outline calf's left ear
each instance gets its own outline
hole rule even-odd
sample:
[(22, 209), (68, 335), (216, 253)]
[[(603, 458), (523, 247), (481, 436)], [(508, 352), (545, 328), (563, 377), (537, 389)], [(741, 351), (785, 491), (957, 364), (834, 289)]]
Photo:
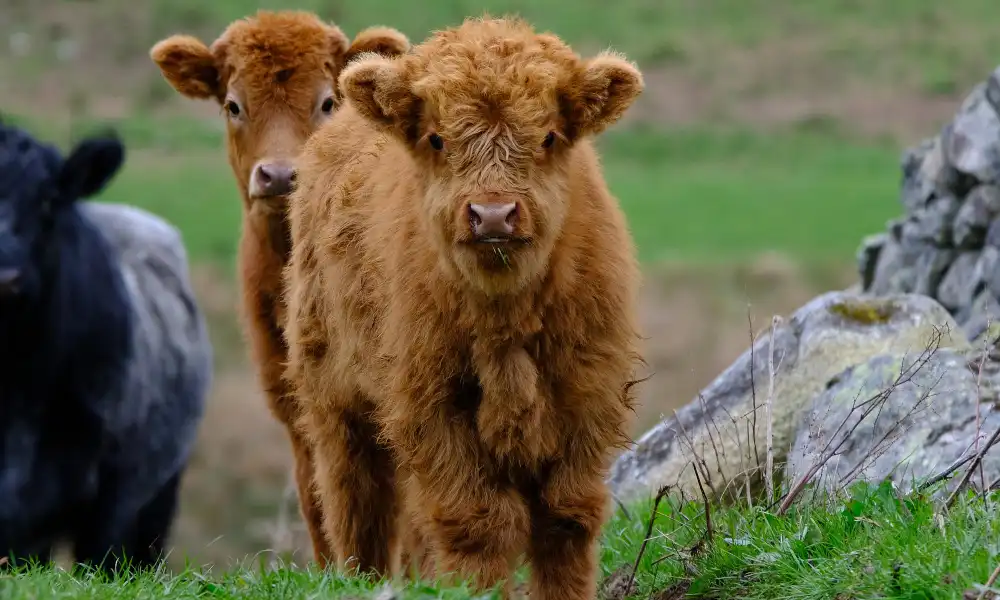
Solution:
[(572, 139), (587, 135), (594, 135), (601, 132), (620, 118), (644, 89), (644, 80), (638, 68), (619, 53), (606, 51), (585, 62), (568, 87), (562, 91), (563, 106), (568, 128), (568, 136)]
[(345, 97), (349, 99), (363, 116), (407, 141), (414, 142), (416, 138), (419, 115), (419, 100), (410, 88), (408, 78), (405, 76), (400, 62), (374, 53), (363, 53), (353, 62), (348, 64), (338, 79), (338, 85)]
[(114, 133), (98, 137), (88, 138), (78, 144), (64, 162), (59, 175), (59, 186), (63, 198), (70, 201), (91, 196), (102, 190), (119, 170), (124, 161), (125, 149), (123, 144)]

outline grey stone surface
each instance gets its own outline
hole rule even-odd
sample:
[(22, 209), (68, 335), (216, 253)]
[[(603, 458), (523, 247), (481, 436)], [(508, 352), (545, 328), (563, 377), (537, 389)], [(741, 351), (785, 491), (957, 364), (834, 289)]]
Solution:
[(980, 253), (975, 251), (958, 252), (954, 260), (950, 263), (945, 274), (936, 290), (936, 296), (939, 302), (950, 310), (957, 310), (970, 305), (976, 292), (977, 283), (982, 280), (977, 279), (977, 268), (980, 261)]
[(879, 233), (865, 238), (862, 243), (857, 254), (858, 267), (861, 278), (861, 283), (862, 289), (866, 289), (870, 287), (874, 280), (880, 256), (883, 249), (890, 239), (889, 233)]
[(918, 258), (915, 269), (916, 275), (913, 292), (927, 296), (936, 297), (939, 285), (957, 253), (953, 250), (934, 247), (929, 247), (922, 252)]
[(987, 231), (991, 223), (1000, 213), (1000, 187), (993, 185), (981, 185), (974, 188), (967, 196), (964, 203), (955, 215), (953, 227), (954, 246), (965, 249), (981, 248), (985, 241)]
[[(861, 242), (856, 258), (861, 289), (870, 294), (920, 293), (935, 298), (952, 313), (959, 325), (974, 337), (981, 332), (1000, 295), (1000, 111), (1000, 71), (999, 67), (986, 81), (974, 87), (938, 136), (923, 140), (903, 152), (900, 162), (902, 215), (887, 223), (885, 232), (868, 236)], [(981, 296), (985, 288), (993, 298)]]
[[(977, 435), (987, 436), (1000, 426), (1000, 413), (997, 409), (999, 364), (992, 360), (982, 361), (982, 353), (942, 349), (935, 352), (879, 355), (847, 369), (830, 380), (829, 387), (816, 396), (800, 423), (787, 463), (786, 478), (790, 484), (822, 465), (810, 479), (822, 489), (835, 491), (857, 480), (878, 481), (890, 479), (901, 488), (907, 489), (945, 470), (973, 447)], [(1000, 476), (1000, 451), (986, 455), (984, 470), (988, 483)], [(978, 431), (976, 424), (977, 407), (980, 418)]]
[(963, 103), (953, 121), (945, 127), (942, 133), (942, 143), (946, 159), (959, 171), (974, 176), (978, 181), (991, 183), (1000, 182), (1000, 115), (997, 110), (996, 102), (1000, 94), (1000, 81), (996, 80), (1000, 73), (999, 69), (991, 75), (988, 81), (977, 86)]
[[(942, 339), (943, 345), (966, 349), (969, 344), (946, 309), (928, 296), (910, 294), (875, 297), (834, 291), (813, 299), (775, 329), (773, 350), (775, 369), (772, 415), (774, 448), (779, 451), (790, 446), (799, 414), (837, 373), (879, 354), (921, 351), (940, 330), (951, 332)], [(768, 388), (771, 335), (766, 333), (688, 405), (641, 437), (634, 448), (623, 454), (614, 464), (609, 478), (613, 490), (620, 499), (632, 499), (654, 493), (662, 484), (676, 485), (685, 492), (696, 492), (697, 486), (690, 464), (695, 452), (710, 465), (711, 486), (718, 494), (720, 487), (753, 464), (747, 449), (765, 447), (765, 420), (764, 404)]]
[[(1000, 425), (993, 388), (1000, 377), (991, 373), (986, 392), (974, 390), (962, 359), (973, 349), (1000, 353), (1000, 108), (1000, 67), (985, 82), (973, 88), (942, 132), (903, 151), (899, 165), (901, 214), (861, 241), (856, 256), (859, 281), (851, 290), (823, 295), (804, 306), (774, 331), (775, 368), (773, 405), (774, 448), (779, 462), (795, 442), (790, 475), (800, 474), (824, 437), (832, 435), (832, 422), (844, 419), (857, 392), (870, 393), (895, 375), (903, 355), (916, 356), (940, 326), (951, 332), (925, 373), (903, 386), (887, 400), (884, 415), (861, 424), (861, 434), (823, 474), (831, 482), (857, 476), (868, 478), (923, 476), (953, 460), (960, 447), (971, 440), (968, 419), (978, 405), (987, 427)], [(712, 491), (735, 482), (738, 476), (758, 467), (764, 446), (764, 406), (768, 388), (770, 335), (765, 334), (683, 409), (649, 431), (613, 465), (610, 477), (612, 488), (622, 500), (651, 494), (663, 484), (678, 485), (685, 493), (698, 493), (691, 462), (695, 454), (707, 465)], [(867, 468), (852, 472), (873, 441), (887, 432), (885, 419), (905, 420), (909, 430)], [(933, 397), (926, 410), (902, 419), (926, 387), (937, 380), (946, 392)], [(887, 304), (896, 307), (885, 320), (878, 317)], [(988, 467), (1000, 476), (1000, 463)], [(854, 307), (838, 313), (837, 305)], [(902, 463), (904, 468), (894, 471), (890, 466)]]

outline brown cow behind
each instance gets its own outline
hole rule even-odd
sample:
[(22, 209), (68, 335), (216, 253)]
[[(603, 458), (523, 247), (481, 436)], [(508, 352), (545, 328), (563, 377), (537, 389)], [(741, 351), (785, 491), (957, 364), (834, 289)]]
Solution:
[(292, 426), (298, 408), (281, 378), (287, 353), (280, 327), (284, 317), (281, 274), (289, 252), (285, 204), (295, 176), (293, 161), (308, 136), (332, 115), (341, 100), (336, 90), (337, 78), (348, 61), (362, 52), (375, 51), (389, 56), (407, 52), (410, 42), (400, 31), (382, 26), (363, 30), (351, 44), (337, 25), (325, 23), (311, 13), (298, 11), (258, 12), (255, 16), (235, 21), (209, 46), (189, 35), (175, 35), (158, 42), (149, 53), (167, 81), (184, 97), (216, 100), (226, 117), (228, 158), (243, 200), (243, 223), (238, 255), (243, 299), (244, 326), (271, 411), (288, 429), (294, 456), (300, 506), (312, 540), (315, 558), (323, 565), (330, 554), (323, 539), (321, 510), (310, 490), (313, 464), (307, 444)]
[(437, 560), (438, 574), (456, 573), (486, 588), (509, 580), (515, 559), (525, 551), (532, 564), (532, 600), (594, 598), (596, 583), (596, 545), (610, 503), (604, 480), (613, 450), (624, 443), (639, 336), (633, 310), (640, 275), (625, 218), (605, 183), (591, 138), (620, 118), (644, 87), (641, 73), (613, 52), (583, 60), (553, 34), (537, 34), (521, 20), (469, 19), (392, 59), (368, 55), (347, 66), (339, 81), (348, 103), (304, 145), (289, 212), (293, 249), (287, 269), (289, 366), (287, 374), (303, 406), (303, 430), (313, 442), (317, 480), (331, 545), (340, 566), (350, 558), (360, 569), (388, 575), (398, 567), (399, 523), (418, 522)]

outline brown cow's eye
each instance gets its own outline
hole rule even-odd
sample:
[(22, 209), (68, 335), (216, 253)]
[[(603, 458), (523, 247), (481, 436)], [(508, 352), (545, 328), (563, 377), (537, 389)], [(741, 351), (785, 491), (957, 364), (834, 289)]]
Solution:
[(443, 139), (437, 133), (433, 133), (429, 136), (428, 140), (430, 144), (435, 150), (440, 151), (443, 149), (444, 143)]
[(550, 131), (543, 140), (542, 145), (543, 148), (550, 148), (553, 144), (555, 140), (555, 136), (554, 132)]
[(334, 99), (331, 97), (327, 97), (323, 102), (321, 106), (322, 112), (326, 114), (330, 114), (334, 107)]
[(229, 100), (226, 104), (226, 109), (231, 117), (238, 117), (241, 111), (239, 105), (235, 101)]

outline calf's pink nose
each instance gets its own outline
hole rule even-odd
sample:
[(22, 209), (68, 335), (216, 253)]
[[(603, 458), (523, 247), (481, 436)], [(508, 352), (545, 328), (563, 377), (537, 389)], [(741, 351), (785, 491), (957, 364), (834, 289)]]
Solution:
[(470, 227), (474, 236), (478, 239), (489, 239), (493, 238), (502, 239), (510, 237), (513, 233), (517, 218), (517, 203), (489, 204), (483, 204), (471, 203), (469, 207), (469, 213)]
[(295, 171), (293, 167), (287, 165), (275, 163), (258, 163), (253, 170), (251, 177), (250, 190), (250, 195), (255, 198), (262, 198), (286, 195), (291, 192), (295, 179)]

